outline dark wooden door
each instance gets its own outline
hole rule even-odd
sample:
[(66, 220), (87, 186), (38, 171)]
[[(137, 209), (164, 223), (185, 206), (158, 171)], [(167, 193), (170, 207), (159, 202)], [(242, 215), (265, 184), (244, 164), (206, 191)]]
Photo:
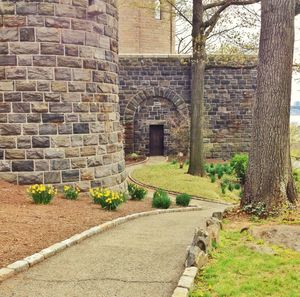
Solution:
[(149, 143), (150, 151), (150, 156), (155, 156), (164, 155), (164, 126), (162, 125), (151, 125), (150, 128), (150, 145)]

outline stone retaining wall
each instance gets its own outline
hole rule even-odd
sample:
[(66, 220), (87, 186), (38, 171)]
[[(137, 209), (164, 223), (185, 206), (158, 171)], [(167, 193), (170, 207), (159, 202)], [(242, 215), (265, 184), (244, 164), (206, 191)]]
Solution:
[(125, 179), (122, 132), (119, 120), (118, 77), (118, 49), (117, 34), (118, 28), (116, 0), (55, 0), (17, 1), (9, 0), (0, 2), (0, 159), (0, 178), (21, 184), (36, 183), (49, 183), (53, 184), (76, 183), (85, 188), (92, 186), (122, 186)]
[[(149, 154), (149, 125), (164, 123), (167, 137), (165, 141), (166, 155), (171, 151), (176, 151), (176, 143), (174, 148), (168, 140), (169, 122), (182, 121), (190, 109), (191, 91), (191, 69), (189, 56), (146, 56), (129, 55), (120, 57), (120, 96), (121, 118), (125, 128), (125, 146), (127, 154), (134, 151), (144, 154)], [(256, 69), (247, 64), (240, 67), (221, 66), (211, 62), (208, 66), (205, 77), (206, 139), (207, 157), (228, 159), (233, 153), (249, 151), (252, 109), (256, 85)], [(170, 102), (167, 109), (165, 102), (166, 100)], [(156, 101), (156, 106), (150, 103)], [(147, 105), (148, 112), (144, 112)]]

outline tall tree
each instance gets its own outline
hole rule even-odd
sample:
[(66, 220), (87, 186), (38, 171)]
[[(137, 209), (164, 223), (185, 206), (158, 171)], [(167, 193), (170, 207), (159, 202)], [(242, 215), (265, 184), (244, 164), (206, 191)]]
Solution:
[(254, 108), (252, 142), (249, 159), (249, 166), (246, 180), (244, 197), (241, 202), (242, 206), (249, 205), (256, 205), (260, 202), (264, 203), (267, 211), (270, 212), (281, 208), (282, 205), (288, 202), (295, 203), (297, 199), (297, 196), (293, 180), (290, 153), (289, 125), (290, 117), (291, 89), (294, 42), (294, 23), (296, 0), (261, 0), (262, 9), (260, 45), (257, 85), (257, 96)]
[(191, 118), (190, 156), (190, 163), (188, 173), (194, 175), (198, 175), (202, 176), (205, 174), (204, 165), (204, 143), (203, 139), (204, 133), (204, 79), (206, 63), (206, 45), (207, 39), (215, 27), (223, 12), (232, 5), (246, 5), (259, 2), (261, 0), (228, 0), (208, 1), (204, 2), (203, 0), (193, 0), (192, 40), (193, 46), (192, 69), (192, 94), (191, 107), (192, 111)]

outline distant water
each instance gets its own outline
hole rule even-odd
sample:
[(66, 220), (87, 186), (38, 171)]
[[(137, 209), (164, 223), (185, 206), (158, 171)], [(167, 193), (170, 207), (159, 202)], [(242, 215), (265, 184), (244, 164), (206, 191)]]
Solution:
[(300, 124), (300, 115), (291, 115), (290, 118), (290, 122), (296, 124)]

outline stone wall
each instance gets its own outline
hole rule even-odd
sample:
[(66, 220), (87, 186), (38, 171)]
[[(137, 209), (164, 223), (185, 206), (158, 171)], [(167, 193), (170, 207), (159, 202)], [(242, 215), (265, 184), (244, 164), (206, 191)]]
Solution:
[[(120, 56), (120, 96), (121, 118), (125, 128), (125, 147), (127, 154), (134, 151), (145, 154), (149, 154), (149, 124), (166, 124), (166, 130), (169, 131), (167, 122), (163, 119), (167, 118), (175, 121), (178, 114), (180, 121), (187, 118), (190, 109), (191, 91), (191, 74), (190, 57), (184, 56), (128, 56)], [(250, 142), (252, 109), (256, 84), (256, 69), (252, 67), (241, 67), (221, 66), (212, 61), (208, 66), (205, 77), (206, 135), (206, 142), (207, 158), (222, 158), (227, 159), (237, 152), (248, 152)], [(169, 101), (171, 107), (167, 112), (164, 108), (155, 110), (156, 114), (152, 113), (152, 100), (159, 101), (161, 105), (165, 105), (165, 100)], [(166, 154), (170, 151), (176, 151), (176, 144), (169, 143)], [(148, 105), (148, 114), (144, 109)], [(157, 116), (157, 121), (152, 117)]]
[(118, 75), (118, 46), (117, 37), (118, 25), (116, 4), (114, 0), (52, 0), (9, 1), (0, 2), (0, 159), (0, 178), (21, 184), (36, 183), (49, 183), (53, 184), (76, 183), (83, 188), (94, 186), (124, 187), (125, 174), (121, 127), (119, 122)]

